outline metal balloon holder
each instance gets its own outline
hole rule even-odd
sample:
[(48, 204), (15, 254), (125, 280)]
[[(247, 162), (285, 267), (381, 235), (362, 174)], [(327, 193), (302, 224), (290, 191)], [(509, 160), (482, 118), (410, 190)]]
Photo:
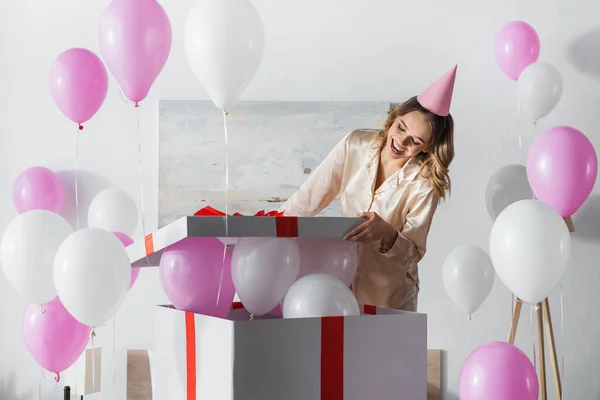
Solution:
[[(537, 324), (538, 331), (539, 363), (539, 375), (541, 399), (546, 400), (547, 398), (545, 341), (544, 334), (544, 330), (547, 338), (550, 353), (550, 357), (554, 378), (554, 383), (557, 399), (562, 399), (562, 386), (553, 327), (548, 297), (541, 302), (536, 304)], [(521, 299), (517, 298), (514, 307), (514, 311), (508, 338), (508, 343), (514, 344), (516, 334), (523, 303)], [(566, 217), (565, 223), (572, 234), (575, 230), (571, 217)]]

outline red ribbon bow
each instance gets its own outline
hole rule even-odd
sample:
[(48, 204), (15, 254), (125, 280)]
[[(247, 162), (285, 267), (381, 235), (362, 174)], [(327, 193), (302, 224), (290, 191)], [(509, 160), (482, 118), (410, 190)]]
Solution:
[[(226, 214), (210, 206), (207, 206), (194, 213), (194, 216), (225, 216)], [(280, 217), (284, 216), (284, 211), (280, 212), (276, 210), (267, 212), (263, 210), (257, 212), (254, 216)], [(232, 215), (235, 216), (245, 216), (242, 214), (237, 212)]]

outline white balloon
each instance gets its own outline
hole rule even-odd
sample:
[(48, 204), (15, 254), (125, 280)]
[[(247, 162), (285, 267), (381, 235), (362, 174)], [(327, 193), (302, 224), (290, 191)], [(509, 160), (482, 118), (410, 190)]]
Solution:
[(544, 62), (538, 61), (527, 66), (520, 75), (517, 82), (517, 90), (520, 108), (522, 113), (535, 121), (548, 115), (557, 105), (562, 95), (563, 87), (563, 81), (560, 72), (551, 64)]
[(360, 311), (359, 306), (353, 294), (347, 286), (339, 280), (327, 274), (312, 274), (301, 278), (296, 281), (289, 290), (285, 297), (283, 305), (283, 314), (284, 318), (303, 318), (333, 316), (347, 316), (360, 315)]
[(459, 307), (463, 311), (469, 316), (477, 310), (489, 295), (493, 287), (495, 274), (493, 265), (489, 256), (485, 251), (478, 247), (473, 245), (462, 245), (454, 249), (447, 257), (443, 266), (443, 281), (445, 289), (450, 297)]
[(125, 192), (119, 189), (109, 188), (101, 192), (95, 196), (90, 205), (88, 212), (88, 226), (103, 229), (112, 232), (119, 232), (132, 236), (137, 226), (138, 220), (138, 212), (136, 204), (130, 196)]
[(64, 241), (58, 250), (54, 263), (54, 281), (60, 300), (72, 316), (80, 322), (91, 327), (95, 327), (105, 324), (114, 316), (124, 300), (129, 289), (131, 277), (131, 265), (125, 249), (120, 240), (113, 233), (97, 228), (86, 228), (73, 233)]
[(40, 305), (49, 302), (55, 298), (57, 294), (53, 279), (53, 264), (56, 253), (60, 245), (72, 232), (72, 228), (66, 220), (57, 214), (46, 210), (33, 210), (20, 215), (9, 224), (4, 233), (0, 246), (0, 261), (3, 271), (11, 285), (28, 302)]
[(311, 274), (321, 273), (330, 275), (338, 279), (347, 286), (351, 284), (357, 270), (358, 262), (358, 252), (356, 244), (340, 239), (312, 238), (298, 238), (297, 242), (299, 246), (301, 261), (299, 277), (302, 277)]
[(193, 72), (218, 108), (224, 110), (230, 109), (241, 95), (256, 73), (261, 63), (264, 51), (265, 34), (262, 22), (254, 6), (247, 0), (197, 0), (188, 15), (185, 27), (185, 51), (188, 62)]
[(255, 315), (263, 315), (274, 309), (284, 298), (285, 294), (298, 277), (300, 262), (300, 255), (298, 246), (295, 239), (281, 238), (241, 238), (233, 249), (231, 268), (232, 277), (235, 289), (246, 310)]
[(528, 181), (526, 169), (525, 165), (515, 164), (510, 164), (502, 167), (495, 172), (490, 178), (486, 187), (485, 198), (487, 210), (492, 220), (495, 220), (500, 213), (508, 206), (517, 201), (529, 199), (533, 199), (533, 192)]
[(567, 267), (571, 251), (571, 240), (568, 228), (564, 220), (551, 206), (536, 200), (522, 200), (507, 207), (497, 218), (492, 228), (490, 236), (490, 256), (496, 272), (501, 281), (519, 298), (526, 303), (535, 304), (544, 300), (560, 282)]

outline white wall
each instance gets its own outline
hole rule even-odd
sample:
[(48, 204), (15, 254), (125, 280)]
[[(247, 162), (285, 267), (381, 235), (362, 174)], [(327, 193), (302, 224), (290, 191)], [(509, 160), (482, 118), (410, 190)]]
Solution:
[[(491, 296), (470, 323), (449, 302), (441, 284), (441, 264), (453, 246), (470, 242), (486, 248), (491, 223), (484, 206), (484, 189), (488, 177), (503, 164), (525, 161), (526, 150), (518, 148), (515, 85), (499, 71), (493, 58), (493, 39), (500, 26), (513, 19), (523, 19), (535, 25), (542, 39), (542, 58), (555, 64), (563, 74), (565, 86), (563, 97), (555, 111), (538, 125), (539, 130), (561, 123), (582, 129), (600, 149), (598, 106), (600, 102), (600, 27), (597, 21), (600, 5), (593, 0), (508, 2), (504, 1), (436, 0), (405, 2), (393, 0), (327, 0), (280, 1), (254, 0), (266, 26), (267, 46), (262, 68), (243, 96), (243, 100), (401, 101), (417, 93), (454, 63), (459, 65), (453, 108), (456, 125), (456, 159), (451, 169), (454, 185), (451, 201), (439, 209), (430, 237), (428, 256), (421, 266), (422, 286), (419, 309), (429, 314), (429, 347), (447, 350), (447, 398), (456, 399), (458, 373), (463, 360), (473, 348), (488, 341), (505, 340), (511, 315), (509, 291), (498, 281)], [(49, 66), (57, 54), (68, 47), (84, 46), (98, 52), (97, 23), (108, 0), (89, 2), (70, 0), (38, 1), (3, 0), (0, 4), (0, 225), (2, 231), (15, 215), (11, 197), (12, 182), (18, 173), (30, 165), (44, 165), (60, 171), (73, 170), (76, 128), (62, 116), (50, 98), (47, 81)], [(187, 66), (183, 51), (183, 25), (190, 0), (163, 0), (174, 27), (174, 47), (167, 66), (138, 111), (123, 102), (113, 79), (105, 106), (80, 135), (80, 158), (83, 207), (98, 190), (109, 185), (127, 190), (140, 206), (136, 113), (140, 113), (143, 138), (145, 221), (150, 230), (157, 225), (157, 99), (208, 99)], [(599, 366), (600, 349), (595, 347), (600, 329), (598, 281), (600, 188), (574, 219), (578, 230), (572, 264), (564, 281), (564, 346), (565, 398), (578, 399), (600, 399), (600, 381), (590, 372)], [(122, 349), (148, 346), (152, 336), (151, 305), (164, 299), (154, 271), (146, 269), (116, 319), (118, 361), (114, 381), (112, 332), (110, 326), (99, 333), (98, 341), (105, 345), (104, 392), (100, 399), (125, 399), (125, 369)], [(41, 381), (41, 370), (30, 357), (21, 340), (20, 321), (24, 303), (1, 276), (0, 376), (5, 399), (33, 399), (41, 384), (45, 399), (59, 397), (60, 387), (49, 377)], [(518, 344), (531, 354), (532, 332), (528, 312), (524, 312)], [(558, 291), (552, 298), (557, 340), (562, 344)], [(525, 137), (532, 138), (533, 128), (523, 122), (520, 129)], [(282, 132), (282, 138), (295, 132)]]

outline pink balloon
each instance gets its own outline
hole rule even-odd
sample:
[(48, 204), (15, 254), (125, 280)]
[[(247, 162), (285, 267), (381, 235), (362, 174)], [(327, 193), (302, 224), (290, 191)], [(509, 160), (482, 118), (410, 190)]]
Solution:
[(101, 107), (106, 97), (108, 89), (108, 75), (102, 60), (95, 54), (87, 49), (79, 48), (74, 48), (65, 51), (58, 56), (51, 67), (49, 80), (51, 94), (55, 102), (62, 112), (72, 121), (79, 124), (80, 129), (84, 129), (81, 124), (91, 119)]
[(38, 166), (25, 169), (16, 179), (13, 186), (13, 202), (16, 209), (19, 214), (33, 210), (47, 210), (56, 213), (60, 213), (63, 203), (64, 195), (64, 191), (62, 183), (56, 174), (48, 168)]
[(540, 41), (536, 31), (531, 25), (521, 21), (513, 21), (504, 26), (498, 33), (495, 40), (495, 57), (498, 64), (502, 71), (510, 78), (514, 80), (518, 80), (520, 74), (527, 66), (537, 61), (540, 53)]
[(29, 351), (37, 362), (46, 370), (58, 374), (66, 370), (76, 361), (86, 348), (92, 329), (82, 324), (69, 314), (57, 296), (54, 300), (42, 306), (44, 311), (42, 312), (40, 306), (31, 303), (26, 306), (22, 320), (22, 332), (25, 344)]
[(100, 23), (100, 49), (102, 56), (127, 98), (137, 103), (146, 98), (151, 87), (163, 68), (169, 56), (172, 44), (172, 28), (167, 14), (160, 4), (155, 0), (113, 0), (102, 16)]
[(598, 165), (596, 152), (590, 140), (581, 132), (571, 127), (565, 126), (558, 126), (550, 129), (539, 135), (531, 146), (529, 153), (526, 167), (528, 180), (537, 199), (551, 206), (563, 217), (569, 217), (578, 210), (590, 194), (596, 181)]
[(131, 278), (130, 289), (131, 289), (137, 280), (140, 272), (140, 268), (139, 267), (133, 268), (132, 266), (132, 273)]
[[(226, 252), (225, 262), (223, 266), (223, 259), (225, 246), (216, 238), (191, 237), (182, 240), (164, 250), (159, 263), (159, 273), (163, 289), (171, 302), (178, 309), (221, 318), (226, 318), (232, 305), (235, 293), (231, 272), (231, 254)], [(217, 298), (221, 282), (221, 289), (218, 302)]]
[(462, 366), (459, 378), (459, 396), (461, 400), (505, 400), (509, 399), (538, 400), (538, 378), (534, 367), (526, 354), (516, 347), (510, 344), (502, 342), (493, 342), (488, 344), (481, 346), (471, 353)]
[[(113, 233), (122, 243), (125, 247), (126, 247), (134, 243), (134, 241), (127, 235), (123, 233), (119, 232), (113, 232)], [(130, 290), (135, 283), (138, 277), (140, 272), (140, 268), (139, 267), (133, 268), (132, 266), (131, 271), (131, 275)]]

